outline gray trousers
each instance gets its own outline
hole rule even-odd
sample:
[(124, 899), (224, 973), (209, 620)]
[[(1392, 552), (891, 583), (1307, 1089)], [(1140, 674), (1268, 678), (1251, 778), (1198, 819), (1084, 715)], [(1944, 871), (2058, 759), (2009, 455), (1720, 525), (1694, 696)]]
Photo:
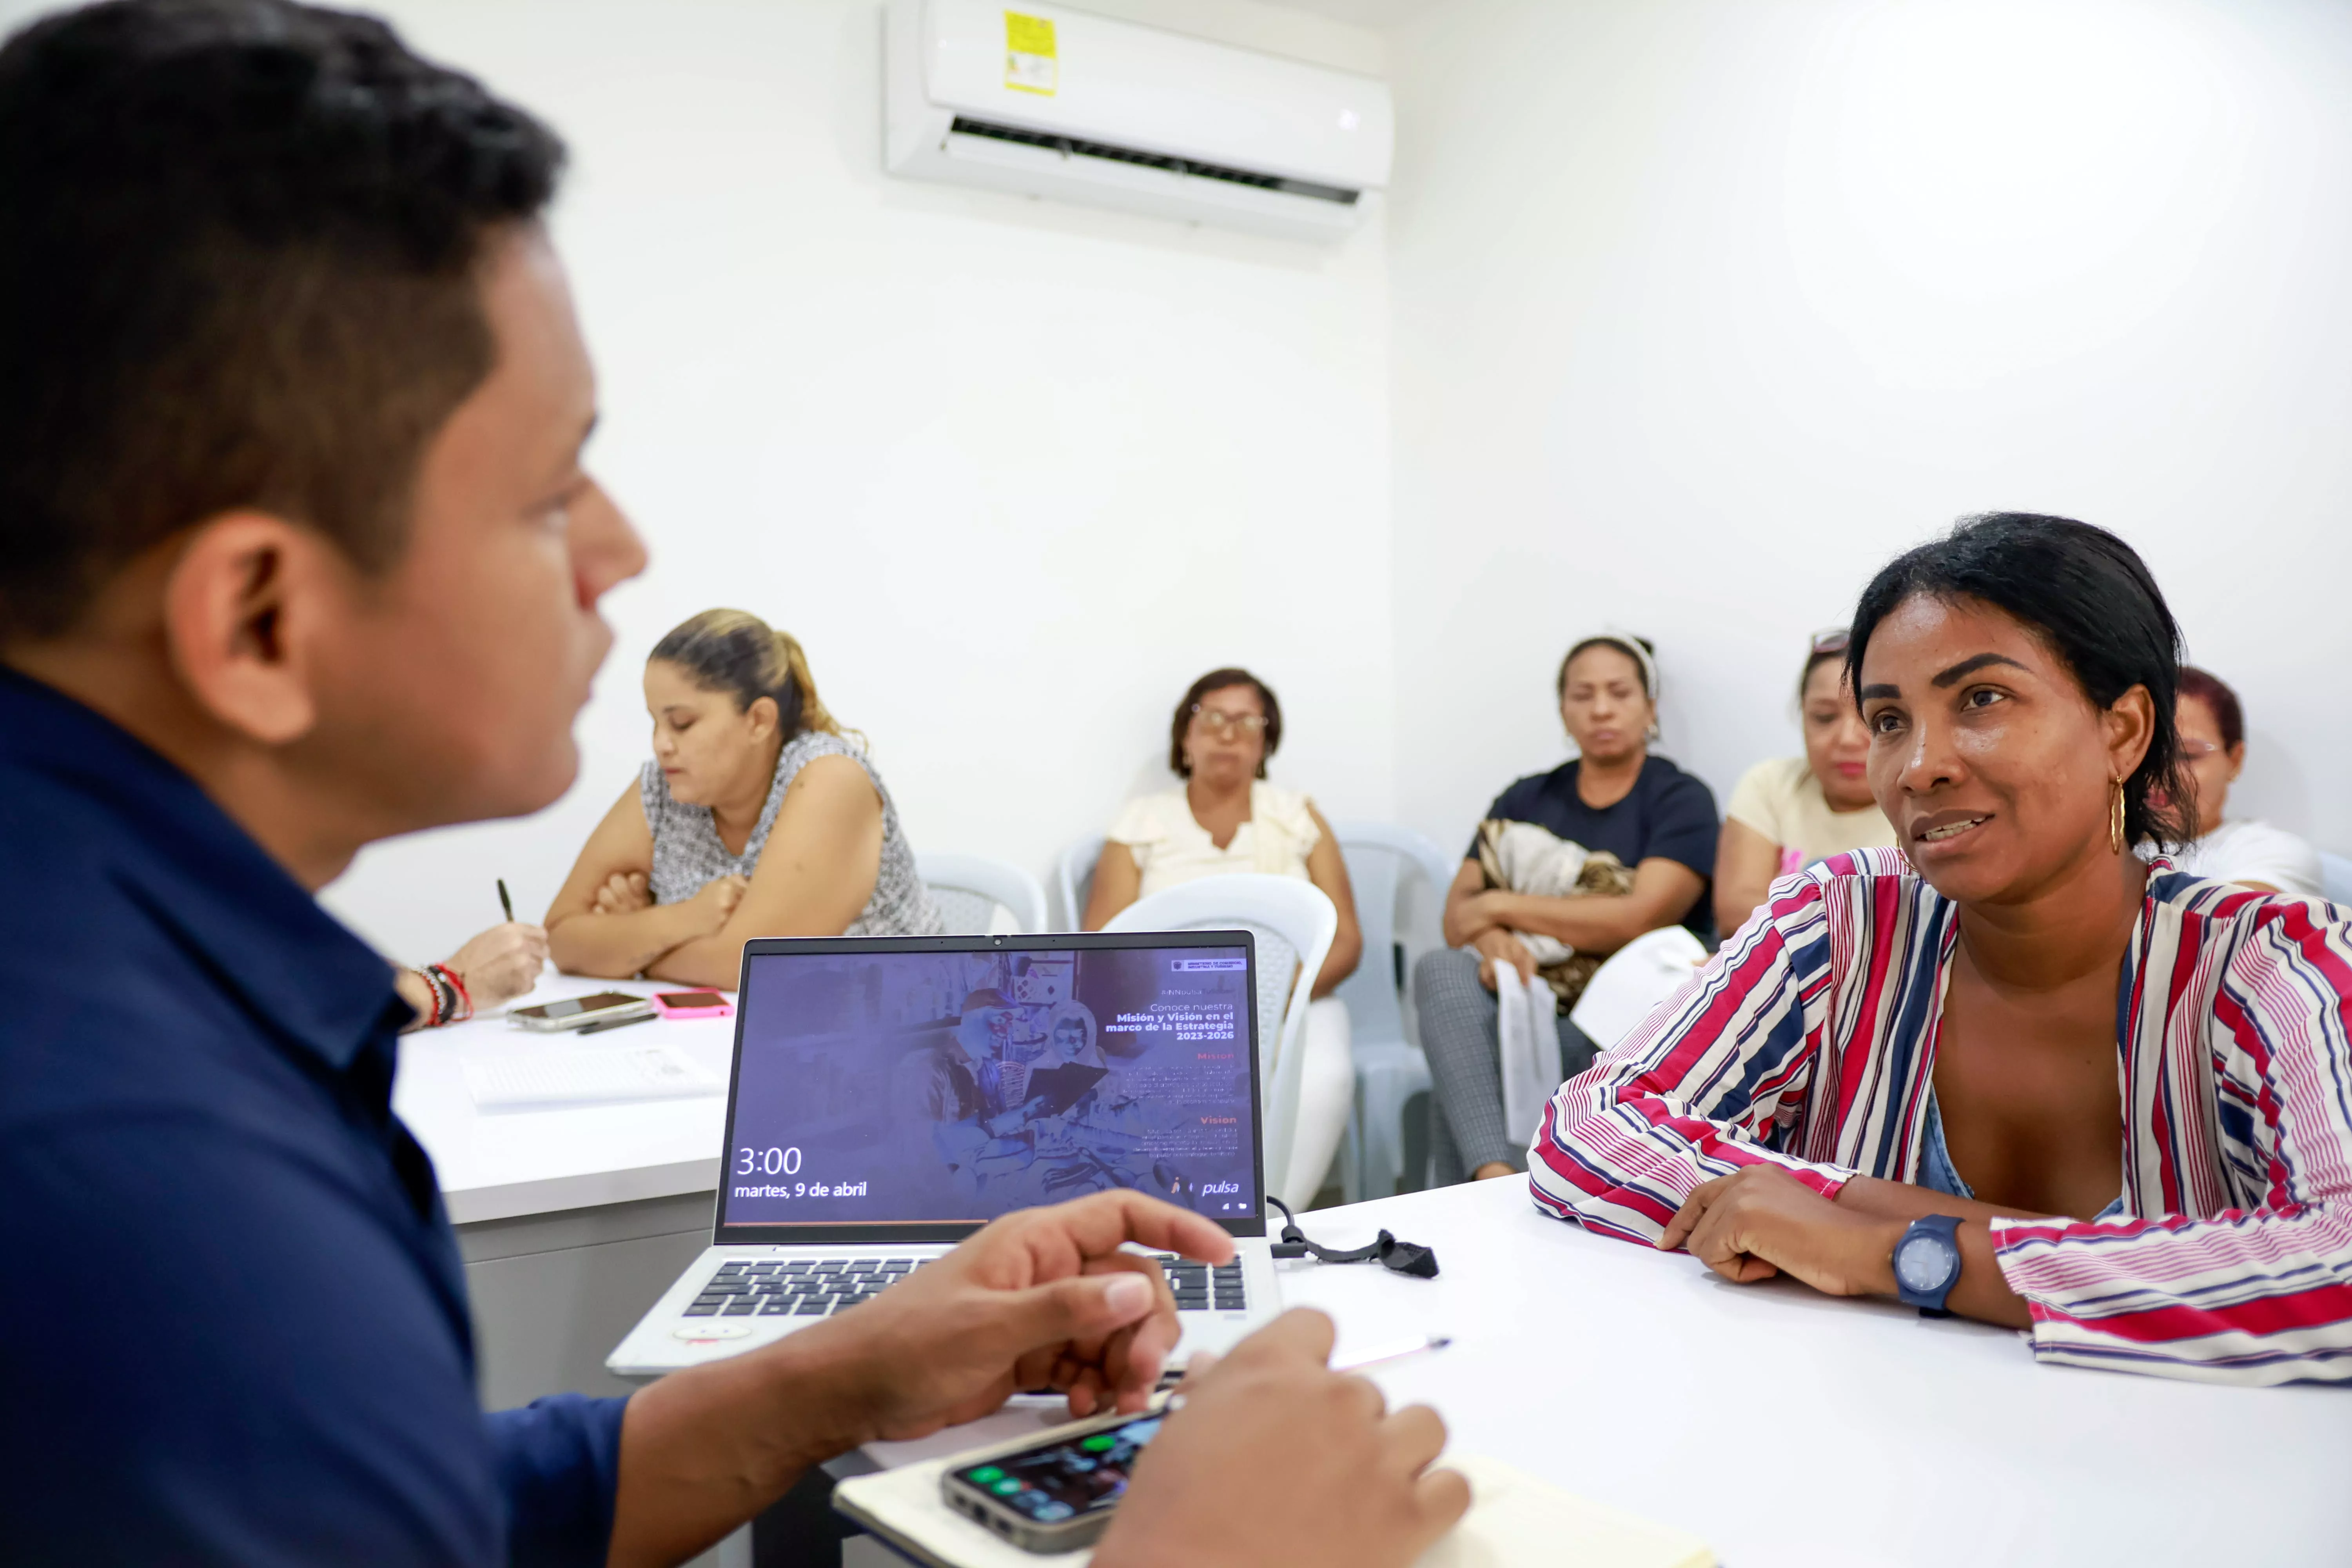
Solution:
[[(1414, 977), (1421, 1041), (1433, 1079), (1434, 1103), (1429, 1125), (1432, 1152), (1438, 1184), (1458, 1184), (1485, 1163), (1499, 1162), (1524, 1170), (1526, 1151), (1506, 1137), (1499, 1058), (1498, 1003), (1478, 979), (1479, 954), (1467, 949), (1428, 952), (1415, 965)], [(1584, 1069), (1598, 1055), (1594, 1043), (1562, 1015), (1557, 1020), (1563, 1074), (1571, 1077)]]

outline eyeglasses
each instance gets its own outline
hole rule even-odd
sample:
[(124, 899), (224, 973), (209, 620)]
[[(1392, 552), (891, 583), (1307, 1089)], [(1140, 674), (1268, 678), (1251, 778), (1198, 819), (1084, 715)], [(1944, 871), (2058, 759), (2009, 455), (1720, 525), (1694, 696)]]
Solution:
[(1839, 626), (1822, 629), (1812, 634), (1810, 642), (1810, 654), (1825, 656), (1844, 653), (1851, 645), (1850, 628)]
[(2179, 743), (2179, 750), (2185, 758), (2195, 761), (2221, 752), (2224, 748), (2213, 742), (2199, 739), (2183, 738)]
[(1213, 709), (1196, 702), (1190, 710), (1193, 719), (1212, 734), (1227, 735), (1241, 733), (1255, 735), (1264, 731), (1267, 725), (1267, 718), (1261, 714), (1239, 714)]

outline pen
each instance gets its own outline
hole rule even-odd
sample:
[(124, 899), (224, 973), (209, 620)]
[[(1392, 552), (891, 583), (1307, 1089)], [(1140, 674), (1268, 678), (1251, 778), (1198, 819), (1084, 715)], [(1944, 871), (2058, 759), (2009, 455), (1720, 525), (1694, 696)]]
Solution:
[(499, 896), (506, 921), (512, 924), (515, 918), (510, 898), (507, 887), (502, 879), (498, 879), (496, 884)]
[(1453, 1342), (1452, 1336), (1428, 1335), (1375, 1344), (1343, 1361), (1335, 1361), (1331, 1364), (1334, 1371), (1356, 1371), (1420, 1353), (1444, 1349)]
[(572, 1031), (575, 1035), (583, 1036), (654, 1021), (656, 1016), (651, 1012), (624, 1018), (606, 1020), (584, 1025)]

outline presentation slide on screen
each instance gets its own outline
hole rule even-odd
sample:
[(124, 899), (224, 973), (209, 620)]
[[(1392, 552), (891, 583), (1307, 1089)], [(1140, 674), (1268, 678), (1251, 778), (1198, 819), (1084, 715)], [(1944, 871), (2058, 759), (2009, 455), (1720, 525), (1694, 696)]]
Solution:
[(1219, 1219), (1257, 1215), (1248, 1041), (1249, 975), (1243, 948), (1193, 947), (1148, 950), (761, 955), (749, 961), (739, 1087), (723, 1190), (725, 1224), (970, 1221), (1120, 1186), (1150, 1193)]

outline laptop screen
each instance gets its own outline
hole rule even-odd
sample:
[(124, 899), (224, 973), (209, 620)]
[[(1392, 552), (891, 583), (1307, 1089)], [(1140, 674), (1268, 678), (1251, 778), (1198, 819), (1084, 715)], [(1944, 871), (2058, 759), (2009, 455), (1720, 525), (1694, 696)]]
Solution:
[(1012, 1211), (1122, 1186), (1154, 1194), (1222, 1222), (1259, 1221), (1249, 949), (1234, 945), (1097, 945), (1106, 939), (1066, 938), (1032, 947), (933, 941), (912, 952), (823, 942), (777, 952), (757, 943), (745, 958), (728, 1150), (718, 1216), (722, 1233), (746, 1226), (971, 1226)]

